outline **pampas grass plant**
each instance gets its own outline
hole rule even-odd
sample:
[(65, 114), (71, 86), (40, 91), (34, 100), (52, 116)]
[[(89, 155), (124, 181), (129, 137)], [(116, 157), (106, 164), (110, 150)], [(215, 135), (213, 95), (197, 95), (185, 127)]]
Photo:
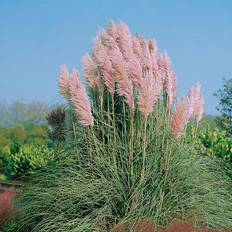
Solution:
[(112, 231), (116, 224), (130, 223), (130, 232), (139, 220), (148, 219), (157, 225), (168, 225), (175, 218), (183, 220), (192, 220), (196, 227), (202, 225), (221, 229), (225, 227), (232, 227), (232, 211), (231, 196), (220, 170), (214, 161), (197, 153), (194, 140), (189, 141), (185, 135), (186, 128), (189, 121), (194, 118), (199, 122), (202, 115), (203, 100), (197, 84), (194, 98), (190, 95), (180, 100), (175, 108), (177, 91), (176, 78), (167, 54), (162, 55), (158, 53), (155, 41), (151, 40), (146, 40), (140, 36), (133, 37), (124, 23), (117, 24), (110, 22), (108, 30), (99, 30), (92, 53), (84, 58), (84, 64), (85, 76), (87, 80), (89, 97), (76, 72), (70, 75), (64, 66), (62, 67), (61, 92), (68, 101), (69, 106), (76, 113), (77, 118), (67, 127), (74, 130), (66, 134), (74, 134), (72, 143), (68, 135), (68, 146), (57, 161), (40, 171), (34, 176), (22, 195), (19, 202), (21, 209), (21, 213), (14, 231), (58, 232), (71, 231), (85, 232), (92, 231)]

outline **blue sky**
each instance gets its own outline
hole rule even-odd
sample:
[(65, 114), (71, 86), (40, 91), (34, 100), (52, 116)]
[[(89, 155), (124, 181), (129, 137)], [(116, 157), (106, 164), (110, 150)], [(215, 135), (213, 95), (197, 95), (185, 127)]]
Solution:
[(217, 112), (215, 108), (217, 103), (213, 94), (222, 84), (222, 77), (232, 78), (232, 0), (226, 0), (165, 0), (115, 0), (33, 0), (0, 0), (0, 100), (8, 102), (18, 99), (28, 102), (38, 100), (52, 104), (62, 101), (58, 91), (59, 66), (65, 62), (69, 68), (81, 68), (81, 60), (83, 55), (90, 50), (94, 36), (100, 27), (106, 27), (109, 19), (117, 21), (121, 20), (127, 23), (132, 33), (138, 32), (147, 38), (153, 38), (157, 40), (160, 51), (166, 50), (171, 57), (178, 79), (179, 95), (187, 94), (189, 87), (197, 81), (201, 82), (206, 102), (206, 112), (213, 114)]

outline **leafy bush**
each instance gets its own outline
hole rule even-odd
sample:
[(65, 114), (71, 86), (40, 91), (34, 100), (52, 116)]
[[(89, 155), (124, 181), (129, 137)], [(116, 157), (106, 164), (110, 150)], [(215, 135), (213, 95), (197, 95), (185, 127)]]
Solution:
[(213, 130), (218, 128), (217, 121), (217, 116), (209, 115), (207, 115), (205, 114), (198, 128), (201, 130), (204, 130), (208, 128), (208, 129)]
[(5, 172), (8, 176), (12, 178), (14, 177), (18, 177), (22, 175), (31, 174), (33, 174), (35, 170), (44, 166), (48, 164), (48, 162), (54, 158), (54, 152), (46, 146), (44, 145), (25, 145), (21, 147), (20, 148), (18, 153), (12, 153), (8, 155), (5, 158)]
[(228, 135), (226, 131), (222, 131), (217, 129), (211, 129), (207, 128), (207, 129), (198, 132), (198, 139), (197, 148), (201, 154), (202, 154), (218, 161), (220, 166), (221, 166), (226, 178), (227, 176), (229, 179), (229, 184), (231, 187), (232, 179), (232, 141), (230, 137), (228, 137)]
[(7, 176), (3, 175), (5, 174), (0, 174), (0, 181), (6, 181), (7, 180)]
[(21, 146), (28, 144), (40, 145), (43, 144), (45, 145), (49, 143), (48, 134), (48, 129), (46, 121), (46, 116), (48, 113), (48, 106), (45, 104), (37, 102), (33, 102), (29, 104), (17, 101), (10, 105), (0, 104), (0, 150), (1, 156), (6, 155), (6, 159), (8, 154), (13, 153), (18, 153)]
[(0, 152), (6, 153), (10, 153), (6, 151), (10, 151), (11, 153), (15, 153), (19, 151), (20, 146), (24, 145), (25, 144), (32, 144), (39, 145), (44, 144), (44, 145), (48, 143), (48, 133), (47, 126), (40, 126), (26, 127), (26, 128), (21, 125), (19, 126), (11, 127), (0, 128)]
[(229, 136), (232, 136), (232, 79), (224, 79), (223, 87), (217, 90), (217, 91), (214, 95), (218, 98), (219, 102), (219, 104), (217, 108), (221, 115), (217, 118), (217, 122), (220, 127), (225, 131), (226, 131)]
[(226, 132), (218, 130), (212, 130), (206, 129), (205, 131), (200, 133), (199, 136), (200, 140), (204, 146), (204, 153), (209, 156), (214, 157), (218, 157), (222, 158), (226, 161), (228, 162), (232, 162), (232, 139), (227, 136)]
[(46, 126), (40, 126), (26, 127), (26, 128), (21, 125), (22, 126), (8, 127), (4, 128), (0, 128), (0, 173), (5, 172), (5, 174), (12, 177), (16, 175), (16, 173), (12, 175), (11, 176), (12, 168), (12, 163), (14, 159), (14, 156), (25, 150), (29, 146), (31, 149), (34, 145), (37, 146), (45, 147), (49, 144), (47, 128)]
[[(78, 121), (73, 121), (75, 138), (68, 151), (57, 160), (36, 173), (31, 179), (31, 183), (21, 196), (20, 203), (23, 211), (21, 220), (17, 221), (17, 229), (40, 232), (61, 231), (79, 232), (106, 231), (111, 231), (114, 224), (133, 223), (142, 219), (149, 219), (156, 224), (167, 225), (175, 217), (186, 220), (193, 217), (195, 223), (219, 228), (232, 227), (232, 208), (231, 193), (226, 189), (227, 184), (220, 169), (214, 161), (208, 157), (197, 153), (195, 146), (195, 138), (190, 141), (185, 135), (188, 123), (191, 117), (199, 124), (203, 113), (203, 99), (200, 93), (200, 85), (192, 88), (188, 97), (182, 99), (175, 104), (176, 92), (176, 79), (167, 54), (158, 54), (154, 42), (138, 36), (132, 38), (126, 25), (121, 22), (118, 26), (111, 21), (110, 28), (106, 31), (102, 30), (98, 36), (91, 56), (86, 56), (84, 60), (85, 68), (85, 73), (89, 86), (90, 102), (84, 87), (81, 83), (77, 71), (70, 73), (62, 66), (60, 85), (62, 94), (67, 98), (70, 105), (78, 117)], [(131, 48), (132, 44), (136, 47), (135, 51)]]
[(49, 136), (52, 141), (56, 143), (59, 142), (64, 142), (65, 140), (65, 119), (66, 115), (65, 110), (61, 107), (57, 107), (59, 108), (54, 109), (48, 114), (46, 118), (50, 127)]

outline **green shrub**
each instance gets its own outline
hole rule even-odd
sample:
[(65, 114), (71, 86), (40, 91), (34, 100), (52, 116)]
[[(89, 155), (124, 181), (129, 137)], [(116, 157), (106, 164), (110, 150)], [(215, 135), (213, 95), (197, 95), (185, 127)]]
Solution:
[(0, 181), (6, 181), (7, 180), (7, 176), (3, 175), (5, 174), (0, 174)]
[(218, 157), (222, 158), (226, 161), (228, 162), (232, 162), (232, 139), (227, 136), (226, 132), (217, 130), (212, 130), (206, 129), (205, 131), (201, 132), (200, 132), (199, 136), (200, 140), (204, 146), (204, 153), (209, 156), (214, 157)]
[(11, 153), (17, 153), (22, 145), (29, 144), (40, 145), (44, 145), (48, 144), (48, 131), (47, 126), (29, 126), (25, 128), (22, 126), (17, 126), (13, 127), (10, 127), (0, 128), (0, 152), (5, 153), (10, 153), (8, 152), (10, 149)]
[(220, 113), (220, 114), (217, 118), (217, 122), (218, 126), (224, 130), (227, 134), (227, 135), (231, 137), (232, 135), (232, 100), (231, 102), (232, 96), (232, 78), (228, 79), (223, 78), (223, 84), (222, 88), (218, 89), (216, 93), (213, 94), (218, 98), (219, 104), (217, 108), (217, 109)]
[[(42, 165), (41, 161), (39, 157), (39, 153), (41, 153), (41, 159), (44, 159), (44, 163), (47, 158), (45, 154), (47, 152), (46, 148), (49, 144), (47, 126), (27, 126), (26, 128), (22, 126), (19, 126), (0, 128), (0, 172), (2, 172), (10, 178), (14, 178), (24, 174), (30, 173), (37, 166)], [(38, 161), (34, 161), (33, 159), (37, 159)], [(38, 164), (34, 163), (37, 162)]]
[(44, 145), (24, 145), (20, 148), (18, 153), (12, 153), (8, 155), (5, 155), (8, 157), (5, 157), (6, 161), (6, 174), (12, 178), (13, 177), (18, 177), (22, 175), (31, 174), (33, 174), (35, 170), (44, 166), (47, 165), (48, 162), (54, 158), (54, 152), (46, 146)]
[(225, 177), (228, 177), (230, 186), (231, 186), (232, 180), (232, 141), (230, 137), (229, 139), (227, 132), (216, 129), (212, 129), (206, 128), (204, 131), (200, 130), (198, 133), (198, 137), (197, 148), (201, 154), (210, 157), (210, 158), (218, 161), (225, 175)]
[(49, 133), (49, 138), (55, 143), (60, 143), (65, 141), (65, 125), (66, 113), (63, 107), (58, 107), (49, 112), (49, 113), (46, 118), (50, 128)]

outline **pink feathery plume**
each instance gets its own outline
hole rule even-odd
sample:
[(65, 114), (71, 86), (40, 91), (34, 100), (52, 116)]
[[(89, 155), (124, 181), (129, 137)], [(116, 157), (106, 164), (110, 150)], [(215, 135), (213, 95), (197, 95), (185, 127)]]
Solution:
[(142, 81), (143, 72), (142, 74), (142, 68), (138, 59), (134, 56), (131, 60), (128, 61), (127, 65), (129, 76), (133, 83), (137, 89), (141, 89)]
[(146, 118), (150, 113), (154, 112), (153, 111), (153, 107), (155, 103), (160, 95), (162, 90), (162, 82), (161, 78), (154, 78), (154, 77), (151, 72), (147, 72), (144, 77), (141, 85), (141, 89), (139, 91), (138, 100), (138, 104), (140, 112), (142, 112)]
[(133, 39), (131, 34), (129, 31), (128, 27), (125, 23), (121, 22), (120, 24), (116, 25), (115, 23), (111, 22), (108, 32), (115, 40), (117, 44), (117, 45), (124, 57), (126, 62), (127, 72), (134, 85), (138, 88), (142, 87), (141, 86), (142, 76), (142, 69), (140, 63), (138, 59), (135, 55), (133, 49)]
[(98, 36), (96, 37), (100, 38), (101, 41), (103, 45), (107, 48), (107, 52), (112, 50), (116, 48), (117, 48), (117, 44), (115, 40), (108, 32), (103, 29), (100, 29), (98, 33)]
[(146, 70), (148, 67), (148, 63), (150, 63), (149, 50), (146, 44), (146, 41), (141, 36), (137, 35), (137, 36), (133, 38), (133, 50), (135, 55), (139, 61), (141, 66), (143, 70)]
[(153, 40), (149, 40), (148, 43), (149, 50), (150, 54), (151, 62), (152, 70), (156, 77), (157, 76), (159, 75), (158, 58), (158, 50), (157, 48), (156, 41)]
[(197, 84), (197, 85), (190, 88), (189, 95), (188, 94), (189, 104), (189, 113), (190, 117), (194, 117), (195, 116), (195, 112), (197, 103), (200, 96), (200, 91), (201, 87), (198, 81)]
[(139, 60), (140, 58), (141, 66), (142, 64), (143, 63), (141, 59), (142, 57), (142, 49), (139, 38), (138, 37), (134, 37), (133, 40), (133, 49), (134, 53)]
[(152, 62), (150, 53), (149, 49), (149, 45), (148, 41), (145, 40), (142, 36), (138, 35), (137, 37), (140, 43), (140, 45), (142, 49), (141, 60), (143, 69), (146, 70), (152, 71)]
[(158, 69), (159, 77), (160, 75), (163, 81), (164, 82), (165, 82), (167, 71), (166, 73), (165, 63), (164, 56), (163, 54), (159, 54), (158, 59), (158, 63), (157, 61), (158, 67)]
[(201, 96), (198, 101), (198, 107), (195, 113), (197, 123), (198, 123), (202, 120), (204, 113), (204, 103), (205, 105), (204, 101), (204, 97), (202, 96)]
[(86, 79), (88, 84), (91, 88), (95, 88), (96, 86), (96, 73), (97, 67), (95, 63), (93, 61), (91, 57), (87, 54), (85, 55), (84, 56), (82, 62), (83, 62), (84, 70), (84, 75)]
[(59, 81), (60, 91), (62, 95), (66, 98), (69, 98), (70, 97), (69, 84), (69, 73), (67, 68), (66, 65), (61, 65), (60, 77)]
[(170, 108), (172, 105), (177, 96), (177, 84), (176, 75), (173, 69), (172, 68), (170, 59), (166, 52), (165, 53), (160, 55), (158, 63), (159, 67), (159, 72), (162, 77), (164, 84), (165, 89), (168, 97), (168, 107)]
[(138, 90), (141, 89), (142, 82), (143, 76), (142, 68), (139, 61), (135, 56), (134, 58), (130, 60), (127, 64), (127, 68), (128, 70), (129, 76), (135, 86)]
[(171, 73), (172, 85), (172, 103), (177, 97), (177, 83), (176, 72), (175, 74), (174, 69)]
[(104, 82), (111, 96), (115, 95), (114, 94), (115, 85), (113, 75), (113, 68), (108, 54), (106, 49), (101, 42), (100, 38), (98, 36), (97, 39), (95, 41), (95, 45), (93, 49), (93, 56), (96, 61), (97, 64), (102, 72)]
[(80, 119), (80, 123), (84, 125), (85, 126), (93, 126), (94, 122), (93, 115), (92, 117), (90, 102), (89, 102), (87, 93), (85, 88), (81, 82), (80, 81), (78, 73), (76, 70), (72, 70), (74, 71), (70, 74), (70, 86), (71, 100), (74, 106), (75, 111), (79, 117)]
[(184, 134), (185, 128), (189, 120), (188, 105), (188, 100), (187, 98), (185, 99), (183, 98), (177, 103), (176, 110), (173, 115), (172, 118), (171, 127), (172, 125), (172, 131), (175, 138), (179, 138)]
[(103, 85), (102, 81), (97, 72), (97, 66), (94, 62), (92, 58), (87, 54), (83, 57), (84, 73), (84, 75), (86, 79), (89, 86), (94, 89), (95, 88), (97, 89), (100, 95), (101, 97), (103, 93)]
[(195, 117), (198, 123), (201, 120), (204, 112), (204, 99), (201, 95), (200, 90), (201, 92), (201, 86), (199, 82), (197, 82), (196, 86), (192, 87), (191, 88), (189, 92), (189, 97), (188, 95), (189, 103), (189, 113), (190, 117)]
[(107, 31), (110, 36), (115, 40), (117, 40), (118, 36), (118, 30), (117, 26), (114, 21), (110, 20), (109, 22)]
[(118, 39), (116, 41), (118, 46), (126, 61), (128, 61), (132, 59), (134, 55), (133, 50), (133, 43), (132, 36), (129, 30), (127, 25), (125, 23), (121, 22), (122, 23), (119, 23), (117, 27), (118, 33)]
[(124, 59), (122, 54), (119, 49), (115, 49), (111, 51), (110, 56), (114, 70), (115, 74), (115, 78), (118, 84), (118, 93), (120, 96), (124, 96), (128, 105), (130, 109), (131, 115), (132, 113), (133, 115), (135, 106), (134, 107), (133, 88), (132, 83), (130, 79), (128, 78), (127, 73), (126, 64), (125, 59)]

